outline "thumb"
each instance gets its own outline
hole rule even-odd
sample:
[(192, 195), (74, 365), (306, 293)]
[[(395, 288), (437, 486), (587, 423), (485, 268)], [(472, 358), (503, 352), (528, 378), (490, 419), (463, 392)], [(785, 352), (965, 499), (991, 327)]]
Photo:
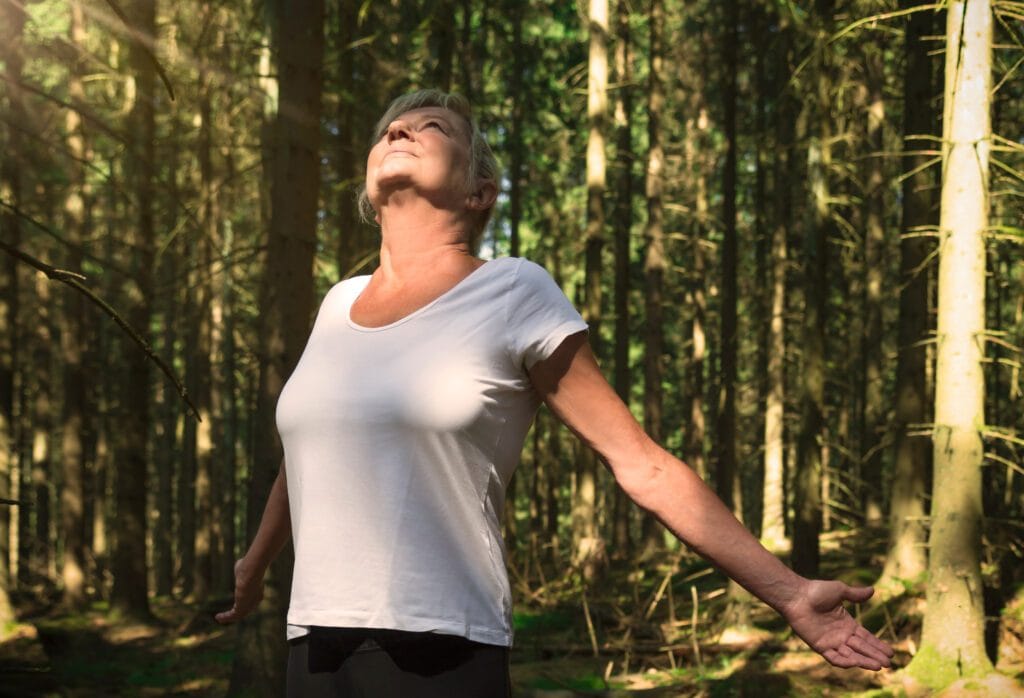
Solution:
[(866, 601), (868, 599), (873, 595), (874, 591), (873, 587), (869, 586), (865, 587), (859, 586), (847, 586), (844, 595), (844, 599), (848, 601), (857, 603)]
[(237, 608), (233, 606), (230, 610), (215, 614), (214, 619), (221, 624), (229, 624), (238, 620)]

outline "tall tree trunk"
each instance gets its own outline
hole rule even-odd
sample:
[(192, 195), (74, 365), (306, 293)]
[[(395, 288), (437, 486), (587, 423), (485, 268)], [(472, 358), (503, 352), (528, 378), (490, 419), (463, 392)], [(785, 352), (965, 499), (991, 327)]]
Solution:
[[(217, 236), (217, 187), (214, 181), (212, 144), (213, 134), (213, 93), (216, 89), (209, 64), (210, 50), (204, 47), (199, 74), (199, 135), (198, 142), (200, 213), (200, 234), (196, 242), (197, 258), (192, 260), (193, 280), (190, 286), (194, 291), (196, 301), (194, 306), (195, 342), (189, 350), (194, 356), (193, 369), (195, 373), (193, 398), (201, 419), (195, 429), (195, 556), (191, 596), (201, 604), (211, 593), (213, 570), (213, 478), (212, 467), (214, 439), (212, 406), (213, 390), (211, 378), (213, 358), (212, 293), (213, 252)], [(214, 22), (209, 4), (204, 4), (203, 15), (205, 25)]]
[[(885, 567), (876, 585), (883, 594), (903, 588), (899, 580), (918, 579), (926, 569), (925, 494), (929, 444), (924, 438), (910, 434), (913, 426), (927, 422), (926, 355), (923, 344), (928, 330), (928, 274), (925, 265), (930, 246), (920, 229), (936, 226), (937, 221), (934, 212), (934, 169), (924, 169), (929, 156), (924, 153), (904, 157), (902, 170), (915, 173), (903, 180), (900, 256), (901, 279), (899, 301), (898, 348), (896, 372), (895, 439), (895, 463), (890, 506), (890, 532)], [(908, 18), (905, 36), (904, 116), (903, 120), (904, 148), (909, 151), (921, 151), (924, 141), (914, 137), (932, 134), (935, 121), (931, 104), (934, 85), (932, 59), (928, 53), (929, 47), (924, 38), (934, 34), (934, 18), (930, 12), (916, 12)], [(911, 8), (917, 0), (904, 0), (902, 7)]]
[[(644, 264), (645, 283), (644, 360), (644, 429), (657, 443), (663, 440), (663, 408), (664, 396), (662, 388), (664, 369), (664, 278), (668, 264), (665, 253), (663, 190), (664, 150), (661, 142), (662, 134), (661, 120), (664, 104), (662, 32), (664, 28), (664, 7), (661, 0), (651, 0), (649, 11), (649, 32), (650, 38), (647, 107), (648, 115), (648, 145), (645, 188), (647, 211), (647, 220), (644, 233), (646, 244)], [(643, 520), (644, 544), (643, 557), (656, 551), (660, 541), (662, 529), (649, 514)]]
[[(19, 494), (14, 415), (15, 395), (15, 373), (18, 368), (19, 346), (18, 318), (19, 312), (18, 265), (12, 256), (4, 254), (0, 262), (0, 497), (13, 498)], [(22, 41), (25, 18), (24, 5), (6, 2), (0, 6), (0, 55), (4, 63), (3, 76), (6, 80), (7, 111), (13, 124), (27, 125), (22, 92), (17, 86), (21, 79), (23, 54)], [(7, 595), (13, 584), (11, 560), (17, 553), (17, 524), (20, 508), (0, 504), (0, 628), (15, 618)], [(5, 129), (4, 155), (0, 160), (0, 198), (15, 205), (22, 205), (22, 190), (21, 173), (27, 165), (22, 137), (17, 128), (9, 127)], [(21, 220), (5, 207), (0, 207), (0, 238), (16, 247), (21, 241)]]
[(736, 124), (736, 85), (738, 26), (739, 21), (736, 0), (724, 0), (723, 64), (723, 127), (725, 134), (725, 156), (722, 185), (722, 205), (723, 239), (721, 249), (720, 321), (720, 386), (718, 398), (718, 417), (716, 427), (716, 449), (717, 455), (715, 481), (717, 493), (724, 503), (742, 518), (742, 514), (735, 505), (736, 453), (736, 417), (735, 394), (737, 371), (737, 267), (736, 194), (737, 159)]
[[(85, 409), (85, 376), (82, 362), (85, 328), (85, 303), (80, 293), (65, 291), (62, 319), (61, 342), (64, 376), (64, 399), (62, 433), (62, 464), (63, 480), (60, 492), (61, 528), (64, 544), (62, 571), (63, 604), (71, 610), (81, 607), (85, 600), (85, 586), (84, 453), (82, 439)], [(82, 258), (80, 244), (90, 235), (87, 229), (89, 198), (83, 163), (86, 159), (86, 147), (80, 114), (72, 109), (66, 112), (67, 147), (72, 157), (69, 162), (69, 190), (65, 202), (65, 232), (69, 241), (67, 267), (73, 271), (81, 268)], [(70, 7), (71, 20), (69, 42), (78, 49), (84, 49), (85, 41), (84, 11), (80, 0), (72, 0)], [(69, 96), (73, 102), (84, 103), (81, 59), (76, 57), (71, 64), (68, 86)]]
[[(863, 47), (865, 78), (867, 91), (866, 142), (864, 209), (864, 329), (861, 352), (863, 359), (862, 426), (860, 450), (864, 485), (863, 508), (867, 524), (881, 523), (883, 511), (882, 447), (886, 407), (883, 403), (883, 354), (882, 350), (883, 328), (883, 284), (885, 265), (884, 197), (886, 190), (883, 153), (885, 117), (883, 46), (871, 44)], [(878, 6), (873, 1), (868, 4), (868, 11), (875, 11)]]
[[(607, 41), (609, 25), (607, 0), (590, 0), (589, 11), (588, 114), (589, 130), (586, 165), (587, 199), (585, 307), (585, 316), (590, 328), (590, 339), (596, 355), (601, 356), (600, 330), (602, 315), (602, 254), (605, 238), (605, 217), (603, 199), (606, 183), (605, 135), (608, 109), (607, 90)], [(595, 578), (604, 564), (605, 558), (604, 544), (597, 526), (596, 496), (598, 463), (596, 455), (586, 448), (581, 457), (579, 479), (573, 515), (574, 543), (574, 564), (581, 569), (587, 579)]]
[(803, 257), (805, 310), (802, 342), (804, 358), (800, 400), (801, 419), (794, 486), (794, 516), (792, 558), (793, 569), (804, 576), (817, 577), (819, 564), (819, 538), (822, 522), (821, 488), (822, 484), (826, 366), (825, 357), (825, 341), (828, 280), (827, 272), (828, 242), (833, 224), (831, 220), (829, 174), (831, 163), (831, 125), (832, 81), (828, 41), (832, 21), (833, 3), (829, 0), (818, 0), (816, 13), (824, 25), (816, 32), (817, 73), (814, 98), (816, 131), (811, 137), (808, 148), (808, 179), (811, 195), (809, 228), (806, 232)]
[[(785, 532), (785, 470), (784, 466), (785, 368), (786, 337), (785, 326), (788, 255), (787, 234), (792, 222), (791, 170), (793, 139), (793, 103), (788, 91), (782, 91), (776, 102), (776, 146), (773, 167), (773, 197), (776, 203), (770, 243), (770, 313), (766, 368), (767, 372), (764, 431), (764, 476), (762, 514), (760, 540), (769, 550), (780, 551), (790, 547)], [(785, 25), (780, 32), (780, 45), (777, 51), (776, 75), (790, 75), (791, 29)]]
[(523, 81), (525, 51), (523, 41), (523, 14), (524, 4), (518, 0), (513, 0), (509, 3), (510, 21), (512, 25), (512, 71), (509, 82), (509, 90), (512, 102), (511, 117), (509, 125), (509, 238), (510, 256), (517, 258), (520, 254), (520, 226), (522, 218), (522, 184), (524, 169), (524, 153), (525, 149), (523, 128), (527, 97)]
[[(313, 270), (320, 177), (319, 146), (324, 35), (324, 0), (298, 0), (274, 5), (281, 107), (275, 119), (271, 218), (265, 272), (260, 295), (260, 385), (257, 403), (256, 450), (251, 474), (248, 509), (248, 532), (250, 541), (259, 523), (259, 515), (281, 462), (282, 452), (274, 418), (277, 396), (297, 362), (308, 337), (313, 306)], [(241, 623), (229, 693), (256, 696), (280, 696), (284, 691), (287, 645), (284, 641), (284, 618), (290, 586), (292, 555), (285, 551), (271, 567), (266, 578), (266, 595), (260, 611)]]
[(708, 117), (705, 105), (698, 99), (695, 117), (689, 123), (689, 130), (695, 135), (687, 137), (687, 148), (692, 150), (690, 161), (696, 165), (690, 168), (694, 173), (696, 218), (690, 248), (692, 270), (692, 315), (690, 330), (691, 345), (689, 393), (689, 418), (687, 424), (686, 460), (705, 482), (709, 477), (705, 454), (705, 394), (706, 324), (707, 298), (706, 293), (704, 242), (705, 234), (710, 219), (709, 200), (705, 166), (709, 160)]
[[(133, 342), (123, 341), (121, 345), (126, 375), (121, 386), (121, 427), (116, 452), (115, 496), (118, 526), (114, 554), (111, 608), (126, 617), (149, 621), (147, 558), (146, 554), (147, 442), (149, 423), (149, 359)], [(136, 220), (129, 226), (128, 245), (134, 252), (130, 261), (131, 279), (126, 288), (127, 320), (145, 337), (149, 334), (154, 246), (154, 224), (153, 215), (155, 164), (155, 71), (147, 50), (135, 41), (129, 47), (129, 65), (136, 84), (135, 98), (129, 117), (131, 140), (130, 169), (134, 190)], [(141, 0), (131, 5), (132, 23), (146, 42), (152, 44), (156, 38), (156, 2)]]
[[(738, 356), (737, 273), (737, 72), (740, 16), (737, 0), (725, 0), (722, 31), (723, 73), (723, 125), (726, 146), (723, 179), (722, 205), (723, 237), (721, 249), (720, 322), (720, 383), (716, 432), (717, 464), (715, 482), (718, 495), (740, 520), (744, 519), (737, 459), (736, 406), (737, 362)], [(749, 608), (751, 595), (730, 578), (728, 586), (728, 622), (734, 626), (745, 627), (750, 625)]]
[(31, 401), (31, 488), (34, 519), (28, 546), (29, 556), (23, 560), (26, 571), (32, 573), (32, 581), (37, 583), (50, 578), (50, 571), (53, 561), (53, 542), (51, 534), (54, 457), (51, 437), (55, 420), (52, 378), (53, 359), (52, 348), (54, 341), (51, 294), (52, 289), (48, 279), (41, 271), (34, 274), (36, 306), (33, 321), (32, 370), (35, 379)]
[[(625, 404), (630, 404), (631, 374), (629, 362), (630, 326), (629, 306), (631, 253), (630, 234), (632, 225), (633, 185), (632, 108), (632, 57), (629, 21), (629, 1), (619, 0), (616, 12), (617, 41), (615, 51), (616, 82), (621, 86), (616, 92), (615, 107), (617, 177), (614, 233), (615, 255), (615, 294), (614, 298), (615, 318), (614, 343), (614, 388)], [(620, 558), (628, 557), (630, 545), (630, 502), (620, 487), (614, 487), (613, 533), (614, 549)]]
[(939, 260), (937, 339), (933, 445), (934, 479), (930, 530), (927, 602), (920, 648), (906, 671), (931, 687), (939, 688), (959, 678), (986, 674), (993, 669), (985, 651), (983, 593), (980, 565), (982, 508), (981, 467), (983, 462), (984, 388), (982, 364), (985, 330), (985, 258), (984, 237), (988, 227), (988, 169), (991, 140), (990, 114), (992, 39), (992, 9), (988, 0), (951, 1), (947, 11), (943, 138), (943, 154)]

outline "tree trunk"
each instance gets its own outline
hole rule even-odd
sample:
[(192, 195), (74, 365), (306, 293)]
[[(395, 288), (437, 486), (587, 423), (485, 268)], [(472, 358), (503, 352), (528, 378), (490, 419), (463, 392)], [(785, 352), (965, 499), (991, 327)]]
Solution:
[[(617, 177), (614, 233), (615, 255), (615, 280), (614, 381), (615, 391), (625, 404), (630, 405), (631, 375), (629, 362), (630, 326), (629, 306), (631, 253), (630, 234), (632, 225), (633, 185), (632, 173), (634, 157), (631, 138), (632, 98), (632, 65), (629, 2), (620, 0), (616, 12), (617, 41), (615, 52), (616, 81), (620, 86), (616, 93), (615, 108)], [(613, 534), (614, 548), (619, 558), (627, 558), (630, 546), (630, 502), (620, 487), (614, 488)]]
[(22, 561), (33, 582), (38, 583), (50, 578), (50, 572), (53, 562), (53, 540), (51, 535), (53, 492), (53, 446), (51, 438), (54, 424), (54, 407), (52, 377), (53, 320), (51, 315), (52, 301), (52, 287), (43, 272), (36, 272), (34, 276), (36, 305), (33, 323), (32, 374), (35, 379), (31, 401), (31, 482), (33, 523), (27, 548), (29, 555)]
[[(271, 217), (265, 272), (260, 295), (260, 385), (257, 403), (256, 448), (249, 489), (248, 537), (250, 541), (259, 523), (259, 517), (281, 461), (281, 447), (274, 418), (277, 396), (298, 360), (309, 333), (313, 304), (313, 261), (316, 248), (316, 230), (320, 177), (319, 147), (324, 30), (324, 0), (299, 0), (288, 4), (275, 4), (280, 100), (274, 127)], [(266, 578), (266, 593), (260, 611), (241, 622), (229, 691), (232, 695), (279, 696), (284, 692), (287, 646), (284, 640), (284, 618), (290, 586), (292, 555), (285, 551), (271, 567)]]
[(808, 145), (808, 181), (812, 197), (809, 227), (805, 236), (803, 265), (805, 306), (802, 347), (804, 359), (800, 401), (801, 418), (794, 488), (794, 517), (792, 556), (793, 567), (800, 575), (818, 577), (819, 557), (819, 538), (822, 522), (822, 445), (824, 438), (825, 383), (826, 379), (825, 342), (828, 283), (827, 268), (828, 253), (827, 246), (833, 224), (831, 220), (829, 174), (831, 163), (831, 109), (833, 84), (831, 79), (828, 41), (832, 19), (832, 2), (825, 0), (817, 2), (817, 13), (824, 25), (817, 31), (816, 130)]
[[(665, 249), (663, 192), (664, 150), (661, 142), (662, 136), (661, 118), (664, 109), (663, 58), (662, 34), (664, 27), (664, 7), (661, 0), (651, 0), (649, 15), (650, 42), (647, 103), (648, 119), (648, 145), (645, 188), (647, 209), (647, 220), (644, 233), (646, 244), (644, 264), (645, 285), (644, 308), (644, 429), (659, 444), (664, 438), (664, 396), (662, 388), (665, 360), (663, 309), (665, 305), (664, 290), (664, 278), (668, 263)], [(659, 548), (663, 530), (651, 515), (646, 515), (643, 524), (644, 537), (642, 554), (645, 558)]]
[[(66, 288), (62, 315), (61, 342), (64, 376), (64, 399), (62, 433), (62, 464), (63, 480), (60, 492), (61, 529), (64, 540), (62, 572), (63, 604), (70, 609), (79, 609), (85, 602), (85, 586), (84, 453), (82, 439), (85, 409), (85, 376), (82, 362), (85, 328), (85, 305), (83, 295)], [(67, 269), (79, 270), (82, 264), (81, 243), (89, 236), (87, 211), (89, 197), (83, 164), (86, 160), (86, 147), (80, 116), (76, 110), (67, 110), (65, 117), (67, 145), (71, 158), (69, 164), (69, 190), (65, 202), (65, 232), (69, 243)], [(80, 0), (72, 0), (69, 39), (72, 46), (84, 49), (85, 39), (84, 11)], [(72, 102), (85, 103), (81, 60), (76, 57), (71, 66), (68, 89)]]
[[(151, 617), (148, 601), (148, 578), (146, 561), (147, 441), (149, 426), (149, 393), (150, 359), (132, 342), (121, 342), (126, 375), (122, 383), (120, 429), (116, 452), (115, 498), (118, 524), (113, 564), (113, 586), (110, 600), (112, 609), (125, 617), (148, 621)], [(152, 291), (152, 275), (154, 248), (154, 225), (153, 214), (155, 167), (155, 74), (152, 62), (144, 47), (133, 41), (129, 49), (129, 63), (137, 87), (129, 118), (131, 138), (131, 179), (133, 183), (136, 219), (129, 227), (128, 244), (134, 253), (131, 258), (131, 279), (126, 288), (127, 320), (146, 338), (149, 333)], [(132, 24), (146, 40), (156, 42), (156, 3), (141, 0), (131, 6)]]
[[(900, 256), (901, 279), (899, 301), (898, 350), (896, 366), (895, 445), (895, 463), (891, 497), (889, 542), (885, 566), (876, 586), (882, 594), (903, 590), (900, 580), (918, 580), (926, 569), (925, 494), (928, 459), (928, 444), (925, 438), (908, 433), (915, 427), (928, 421), (924, 343), (928, 329), (928, 271), (925, 266), (930, 246), (920, 229), (935, 227), (933, 169), (923, 169), (930, 156), (917, 154), (904, 157), (902, 170), (915, 173), (903, 180)], [(932, 59), (928, 54), (929, 46), (923, 38), (934, 34), (934, 19), (930, 12), (916, 12), (909, 17), (905, 35), (904, 118), (903, 122), (904, 148), (909, 151), (923, 151), (926, 142), (914, 137), (932, 134), (935, 121), (931, 104), (934, 85)], [(902, 6), (910, 8), (917, 0), (904, 0)]]
[[(12, 256), (3, 254), (0, 265), (0, 497), (13, 498), (19, 494), (16, 443), (14, 428), (15, 378), (19, 356), (18, 327), (19, 309), (18, 264)], [(7, 110), (13, 123), (21, 125), (27, 123), (22, 94), (17, 86), (21, 79), (22, 67), (22, 39), (25, 20), (25, 13), (22, 4), (6, 3), (0, 6), (0, 51), (4, 64), (3, 76), (6, 80)], [(17, 524), (20, 508), (0, 504), (0, 628), (15, 619), (7, 594), (13, 585), (11, 560), (17, 553)], [(22, 202), (21, 172), (27, 165), (21, 136), (17, 128), (6, 128), (4, 143), (4, 156), (0, 161), (0, 198), (19, 206)], [(0, 239), (16, 246), (21, 242), (21, 221), (8, 208), (0, 208)]]
[(947, 13), (943, 138), (943, 175), (940, 226), (935, 413), (933, 440), (934, 481), (929, 546), (927, 601), (920, 649), (907, 669), (908, 673), (935, 689), (961, 678), (983, 675), (993, 670), (985, 651), (983, 593), (980, 565), (982, 508), (981, 467), (983, 462), (984, 398), (983, 370), (985, 275), (984, 237), (988, 226), (988, 168), (991, 139), (990, 116), (992, 36), (992, 10), (988, 0), (950, 1)]
[[(791, 168), (791, 153), (793, 146), (793, 104), (787, 90), (777, 98), (776, 145), (773, 173), (773, 197), (775, 201), (775, 218), (770, 241), (770, 314), (766, 364), (767, 372), (764, 431), (764, 474), (762, 514), (760, 540), (765, 547), (773, 551), (787, 550), (789, 546), (785, 530), (785, 466), (784, 451), (786, 382), (785, 375), (786, 334), (785, 327), (788, 255), (787, 234), (792, 223)], [(781, 31), (776, 70), (778, 75), (790, 74), (790, 27), (784, 27)]]
[[(883, 157), (885, 116), (883, 46), (869, 45), (863, 47), (867, 103), (866, 147), (868, 156), (864, 161), (865, 202), (864, 209), (864, 329), (861, 352), (863, 359), (862, 427), (860, 448), (864, 486), (863, 507), (866, 524), (880, 524), (883, 512), (882, 448), (886, 407), (883, 403), (883, 329), (882, 316), (884, 303), (883, 286), (886, 254), (884, 220), (886, 184)], [(867, 6), (869, 11), (877, 10), (878, 4), (873, 2)]]
[[(590, 340), (596, 355), (601, 356), (600, 330), (602, 315), (602, 255), (605, 219), (603, 200), (606, 180), (605, 135), (608, 108), (607, 93), (607, 72), (608, 0), (590, 0), (589, 12), (588, 113), (589, 129), (586, 166), (587, 196), (585, 314), (590, 330)], [(597, 524), (596, 494), (598, 461), (596, 456), (590, 449), (585, 449), (580, 462), (581, 468), (573, 514), (574, 544), (574, 563), (588, 579), (596, 578), (605, 562), (604, 542), (601, 538)]]

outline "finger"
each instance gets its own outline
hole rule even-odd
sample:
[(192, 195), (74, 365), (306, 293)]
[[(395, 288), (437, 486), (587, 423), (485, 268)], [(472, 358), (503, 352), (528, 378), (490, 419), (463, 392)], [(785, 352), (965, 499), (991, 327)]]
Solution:
[(873, 594), (875, 590), (870, 586), (866, 587), (856, 586), (847, 586), (843, 596), (846, 601), (857, 603), (863, 602), (870, 598)]
[(891, 658), (895, 653), (892, 647), (886, 642), (877, 637), (861, 625), (856, 631), (856, 635), (861, 638), (887, 657)]
[(857, 635), (850, 637), (847, 643), (850, 648), (861, 655), (870, 659), (882, 666), (889, 666), (889, 657), (872, 643)]
[(830, 649), (823, 652), (822, 655), (830, 664), (842, 668), (851, 668), (859, 665), (855, 658), (847, 655), (841, 654), (838, 650)]

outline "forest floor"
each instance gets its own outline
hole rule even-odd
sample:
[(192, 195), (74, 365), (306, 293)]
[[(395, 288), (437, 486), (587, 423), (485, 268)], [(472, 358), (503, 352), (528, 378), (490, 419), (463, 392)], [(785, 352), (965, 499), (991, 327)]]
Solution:
[[(541, 589), (518, 589), (516, 639), (511, 668), (516, 698), (571, 698), (575, 696), (687, 696), (772, 698), (786, 696), (901, 696), (895, 673), (834, 669), (790, 634), (781, 620), (764, 607), (752, 606), (750, 630), (725, 629), (710, 620), (724, 616), (724, 580), (695, 558), (676, 556), (621, 577), (612, 574), (599, 590), (584, 591), (566, 578)], [(142, 625), (112, 621), (102, 602), (85, 612), (69, 615), (38, 607), (0, 640), (0, 697), (50, 696), (65, 698), (100, 696), (226, 696), (237, 631), (214, 624), (210, 612), (178, 600), (158, 598), (151, 600), (157, 623)], [(923, 601), (917, 594), (863, 612), (864, 623), (896, 647), (895, 668), (903, 667), (914, 653)], [(1024, 696), (1024, 600), (1011, 622), (1000, 625), (999, 668), (1008, 678), (999, 694)], [(848, 558), (844, 568), (833, 554), (826, 572), (850, 582), (865, 582)]]

